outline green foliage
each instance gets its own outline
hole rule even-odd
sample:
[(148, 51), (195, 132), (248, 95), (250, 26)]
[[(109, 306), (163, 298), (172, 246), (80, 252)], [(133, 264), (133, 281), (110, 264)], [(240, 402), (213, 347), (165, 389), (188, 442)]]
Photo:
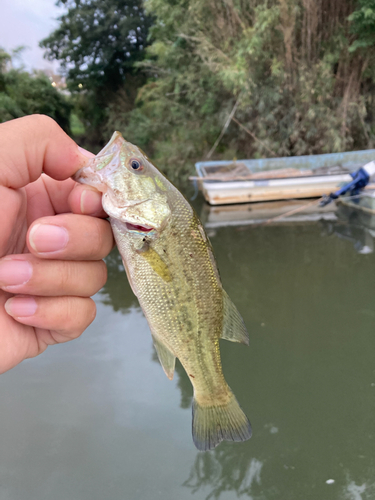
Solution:
[[(251, 133), (231, 122), (211, 158), (223, 159), (313, 154), (374, 147), (373, 130), (375, 130), (373, 92), (375, 77), (373, 71), (375, 59), (375, 0), (360, 0), (355, 11), (351, 0), (322, 0), (318, 3), (299, 0), (173, 0), (146, 0), (146, 9), (155, 19), (151, 32), (153, 43), (147, 49), (147, 57), (137, 65), (148, 77), (148, 82), (139, 90), (136, 109), (124, 112), (117, 107), (110, 110), (108, 126), (120, 129), (129, 140), (141, 145), (175, 181), (190, 172), (194, 161), (204, 159), (217, 139), (233, 107), (238, 100), (235, 116)], [(358, 47), (366, 47), (365, 54), (356, 53)]]
[(29, 74), (21, 69), (15, 69), (11, 67), (11, 56), (0, 48), (0, 122), (4, 122), (14, 118), (36, 113), (44, 114), (54, 118), (65, 131), (69, 132), (69, 118), (71, 107), (67, 99), (64, 95), (51, 85), (51, 81), (42, 73)]
[(82, 84), (84, 89), (95, 89), (99, 87), (107, 87), (115, 91), (124, 81), (127, 74), (133, 72), (134, 63), (142, 58), (150, 22), (150, 18), (143, 13), (141, 0), (59, 0), (57, 4), (64, 5), (68, 11), (59, 18), (60, 25), (50, 36), (42, 41), (40, 45), (46, 49), (47, 58), (60, 60), (67, 71), (67, 81), (72, 90), (77, 90), (78, 85)]
[[(0, 47), (0, 75), (3, 75), (6, 71), (8, 66), (11, 62), (11, 56), (2, 49)], [(3, 83), (1, 79), (1, 83), (3, 86)]]
[(70, 118), (70, 127), (72, 135), (78, 137), (76, 136), (81, 136), (85, 133), (85, 129), (83, 124), (76, 114), (75, 113), (71, 113)]
[[(144, 47), (147, 43), (148, 30), (151, 20), (144, 12), (141, 0), (58, 0), (58, 4), (66, 7), (66, 11), (60, 18), (59, 27), (47, 38), (39, 44), (46, 49), (46, 56), (51, 60), (56, 59), (60, 61), (65, 72), (68, 88), (73, 92), (82, 94), (76, 101), (78, 113), (92, 141), (103, 142), (102, 132), (107, 118), (107, 109), (119, 89), (124, 88), (131, 93), (131, 88), (134, 83), (135, 63), (143, 58)], [(137, 86), (145, 81), (140, 82), (136, 79)]]
[(354, 52), (358, 49), (364, 49), (370, 47), (374, 47), (375, 43), (375, 0), (358, 0), (358, 8), (348, 17), (351, 22), (351, 33), (356, 34), (356, 39), (352, 44), (349, 49), (350, 52)]

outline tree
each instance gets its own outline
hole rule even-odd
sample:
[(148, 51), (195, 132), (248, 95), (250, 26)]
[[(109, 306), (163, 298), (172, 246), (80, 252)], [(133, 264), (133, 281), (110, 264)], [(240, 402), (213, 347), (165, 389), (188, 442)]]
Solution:
[(118, 108), (113, 110), (109, 120), (134, 142), (141, 144), (171, 176), (178, 177), (192, 166), (193, 161), (207, 157), (234, 107), (235, 117), (249, 132), (232, 120), (212, 154), (212, 158), (223, 159), (315, 154), (374, 147), (375, 115), (374, 85), (375, 81), (375, 0), (220, 0), (207, 2), (199, 0), (146, 0), (147, 9), (156, 18), (151, 31), (153, 42), (147, 49), (147, 58), (139, 64), (150, 78), (138, 93), (137, 108), (129, 113), (121, 113)]
[(134, 64), (143, 58), (144, 49), (147, 44), (148, 31), (152, 18), (145, 14), (141, 0), (58, 0), (58, 4), (66, 6), (67, 10), (59, 19), (59, 27), (47, 38), (39, 44), (46, 49), (46, 57), (52, 60), (56, 59), (61, 61), (66, 77), (68, 87), (72, 92), (81, 94), (77, 101), (81, 111), (81, 115), (92, 134), (96, 131), (96, 140), (101, 141), (102, 130), (105, 124), (107, 109), (117, 91), (122, 88), (132, 97), (134, 93), (133, 89), (144, 83), (144, 79), (138, 76)]
[(31, 114), (38, 113), (47, 115), (55, 119), (64, 130), (69, 133), (69, 120), (71, 107), (65, 95), (51, 85), (51, 80), (42, 72), (31, 74), (21, 69), (16, 69), (11, 66), (11, 56), (2, 49), (0, 49), (0, 122), (4, 122), (16, 118)]
[(357, 9), (350, 15), (349, 19), (351, 22), (351, 32), (355, 34), (356, 38), (349, 50), (353, 52), (359, 49), (367, 49), (375, 46), (375, 0), (359, 0), (358, 2)]

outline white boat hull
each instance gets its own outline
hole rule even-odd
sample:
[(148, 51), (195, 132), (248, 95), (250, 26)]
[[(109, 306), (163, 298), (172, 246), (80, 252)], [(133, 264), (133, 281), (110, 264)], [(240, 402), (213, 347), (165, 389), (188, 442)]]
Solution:
[(350, 174), (343, 174), (341, 175), (307, 176), (296, 178), (273, 179), (250, 181), (234, 181), (224, 182), (202, 181), (202, 190), (206, 200), (212, 205), (266, 201), (299, 198), (309, 198), (320, 197), (324, 194), (328, 194), (337, 190), (340, 185), (352, 181)]

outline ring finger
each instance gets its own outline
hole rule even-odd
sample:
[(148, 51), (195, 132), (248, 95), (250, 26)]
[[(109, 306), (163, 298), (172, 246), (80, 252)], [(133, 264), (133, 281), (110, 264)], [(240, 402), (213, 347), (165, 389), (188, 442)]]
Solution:
[(105, 284), (107, 276), (107, 271), (105, 263), (101, 260), (95, 261), (73, 261), (47, 260), (39, 259), (29, 254), (7, 256), (0, 260), (0, 287), (5, 291), (16, 294), (22, 294), (44, 296), (69, 296), (90, 297), (99, 291), (101, 287)]

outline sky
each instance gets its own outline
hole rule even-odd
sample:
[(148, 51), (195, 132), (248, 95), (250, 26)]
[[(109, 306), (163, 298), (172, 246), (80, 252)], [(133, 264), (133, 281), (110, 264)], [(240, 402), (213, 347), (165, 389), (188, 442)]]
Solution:
[(22, 62), (27, 70), (36, 69), (50, 69), (57, 73), (59, 66), (57, 62), (50, 62), (43, 58), (44, 51), (38, 45), (39, 41), (49, 35), (57, 26), (56, 18), (62, 13), (61, 9), (55, 5), (55, 0), (0, 0), (0, 47), (4, 48), (7, 52), (19, 46), (23, 45), (28, 47), (23, 53), (21, 57)]

